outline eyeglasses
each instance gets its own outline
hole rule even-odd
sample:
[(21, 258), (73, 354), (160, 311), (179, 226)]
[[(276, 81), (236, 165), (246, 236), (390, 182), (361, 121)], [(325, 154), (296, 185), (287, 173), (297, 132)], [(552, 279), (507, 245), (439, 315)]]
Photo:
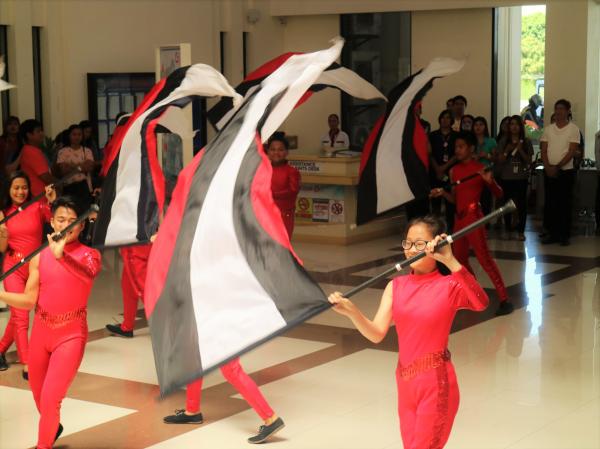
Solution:
[(404, 239), (401, 243), (402, 244), (402, 248), (407, 251), (411, 249), (414, 245), (414, 248), (418, 251), (422, 251), (426, 248), (428, 241), (424, 240), (417, 240), (413, 242), (409, 240)]

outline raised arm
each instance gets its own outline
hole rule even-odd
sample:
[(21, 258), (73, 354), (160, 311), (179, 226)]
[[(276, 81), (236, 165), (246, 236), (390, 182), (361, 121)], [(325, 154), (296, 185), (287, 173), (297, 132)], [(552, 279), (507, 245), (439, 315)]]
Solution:
[(375, 343), (381, 342), (386, 335), (390, 326), (392, 319), (393, 284), (390, 280), (382, 296), (379, 308), (373, 320), (369, 320), (358, 308), (357, 306), (348, 299), (343, 297), (338, 291), (329, 296), (329, 301), (334, 305), (333, 309), (337, 312), (350, 318), (357, 330), (367, 339)]
[(29, 276), (23, 293), (4, 292), (4, 291), (0, 292), (0, 300), (13, 307), (29, 310), (33, 309), (38, 299), (39, 285), (39, 255), (37, 255), (29, 262)]

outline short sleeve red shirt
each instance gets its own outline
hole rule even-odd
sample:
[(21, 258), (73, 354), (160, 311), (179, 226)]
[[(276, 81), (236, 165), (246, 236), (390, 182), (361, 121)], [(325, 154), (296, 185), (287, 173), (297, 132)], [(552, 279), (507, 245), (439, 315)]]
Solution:
[(47, 159), (40, 149), (34, 146), (25, 144), (22, 149), (20, 164), (21, 170), (25, 172), (30, 179), (30, 189), (33, 197), (34, 196), (44, 192), (45, 184), (40, 178), (40, 175), (49, 172), (49, 167)]

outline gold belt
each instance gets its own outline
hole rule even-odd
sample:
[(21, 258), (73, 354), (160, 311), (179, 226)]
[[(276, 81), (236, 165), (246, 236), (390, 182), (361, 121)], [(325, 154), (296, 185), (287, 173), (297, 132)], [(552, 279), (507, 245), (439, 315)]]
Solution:
[(75, 310), (60, 314), (52, 314), (46, 311), (38, 305), (36, 305), (36, 314), (43, 323), (49, 328), (54, 329), (62, 327), (72, 322), (80, 320), (85, 320), (87, 316), (87, 308), (83, 307)]
[(425, 354), (414, 361), (409, 365), (405, 367), (400, 366), (399, 364), (397, 372), (400, 377), (405, 381), (409, 380), (422, 373), (438, 367), (451, 359), (451, 355), (447, 348), (443, 351)]

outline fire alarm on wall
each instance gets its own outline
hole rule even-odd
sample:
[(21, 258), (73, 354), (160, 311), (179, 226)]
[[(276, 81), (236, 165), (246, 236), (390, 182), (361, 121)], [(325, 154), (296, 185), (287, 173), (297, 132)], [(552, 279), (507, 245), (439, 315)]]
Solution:
[(246, 16), (248, 23), (253, 24), (257, 23), (260, 19), (261, 18), (261, 14), (259, 10), (255, 9), (249, 9), (246, 14)]

